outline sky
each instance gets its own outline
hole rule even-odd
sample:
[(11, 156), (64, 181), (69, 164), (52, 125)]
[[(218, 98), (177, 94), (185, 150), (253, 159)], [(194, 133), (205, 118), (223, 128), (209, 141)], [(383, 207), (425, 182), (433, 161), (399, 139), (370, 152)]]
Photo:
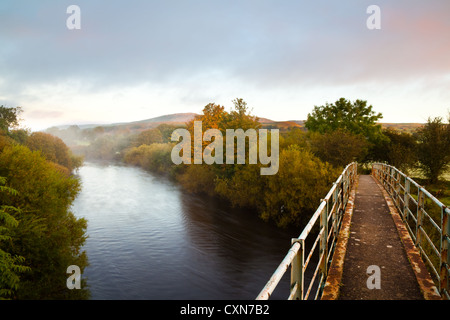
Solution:
[[(362, 99), (383, 115), (381, 122), (426, 122), (429, 117), (447, 117), (450, 111), (450, 0), (389, 0), (343, 0), (339, 1), (261, 0), (167, 0), (161, 1), (51, 0), (1, 0), (0, 5), (0, 105), (23, 108), (23, 125), (33, 130), (42, 130), (54, 125), (137, 121), (173, 113), (191, 112), (200, 113), (208, 103), (217, 103), (231, 111), (235, 97), (244, 99), (254, 115), (278, 121), (289, 120), (305, 120), (314, 107), (332, 103), (342, 97), (352, 101)], [(71, 4), (80, 7), (79, 29), (69, 29), (66, 21), (73, 22), (73, 12), (66, 10)], [(379, 7), (379, 20), (372, 20), (374, 12), (366, 10), (371, 4)], [(380, 29), (368, 29), (367, 20), (379, 22)]]

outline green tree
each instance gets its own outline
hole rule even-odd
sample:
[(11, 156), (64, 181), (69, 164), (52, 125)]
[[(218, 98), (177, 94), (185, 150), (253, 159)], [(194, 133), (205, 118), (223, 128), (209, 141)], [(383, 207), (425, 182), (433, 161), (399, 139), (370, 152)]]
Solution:
[(0, 202), (6, 206), (20, 208), (20, 212), (15, 212), (11, 214), (18, 222), (17, 227), (11, 229), (11, 240), (2, 249), (14, 256), (20, 256), (25, 257), (25, 266), (30, 267), (32, 271), (23, 275), (16, 293), (16, 299), (80, 299), (89, 297), (89, 291), (82, 279), (82, 290), (68, 290), (66, 286), (67, 275), (66, 270), (69, 265), (78, 265), (82, 272), (87, 265), (87, 256), (82, 250), (82, 246), (86, 238), (85, 232), (87, 225), (86, 219), (76, 218), (70, 210), (71, 205), (80, 189), (80, 183), (75, 176), (68, 176), (58, 169), (58, 165), (46, 160), (39, 151), (32, 151), (25, 146), (17, 145), (11, 145), (4, 148), (0, 155), (0, 175), (6, 178), (10, 187), (18, 191), (16, 197), (10, 197), (0, 194)]
[(417, 161), (417, 153), (416, 155), (417, 142), (416, 137), (410, 133), (404, 132), (390, 128), (383, 130), (383, 134), (388, 138), (379, 143), (372, 149), (373, 153), (373, 159), (376, 161), (386, 162), (394, 166), (405, 173), (414, 168), (415, 168)]
[(423, 127), (418, 129), (416, 133), (418, 143), (417, 148), (417, 155), (419, 162), (420, 168), (432, 184), (438, 181), (439, 177), (447, 168), (450, 162), (450, 115), (446, 124), (444, 123), (441, 117), (429, 118), (427, 122)]
[(311, 145), (312, 152), (323, 161), (328, 162), (336, 167), (344, 167), (348, 164), (354, 161), (362, 161), (367, 154), (368, 144), (367, 140), (361, 135), (356, 135), (351, 133), (346, 130), (339, 128), (332, 132), (328, 132), (321, 134), (313, 131), (310, 135)]
[[(18, 227), (18, 222), (12, 214), (16, 213), (20, 213), (20, 209), (13, 206), (6, 205), (2, 203), (0, 206), (0, 299), (13, 299), (20, 284), (20, 275), (31, 270), (29, 267), (23, 265), (25, 258), (17, 255), (12, 255), (2, 249), (4, 246), (4, 242), (8, 242), (12, 240), (11, 235), (11, 229)], [(0, 176), (0, 193), (12, 196), (17, 195), (17, 191), (15, 189), (5, 186), (6, 178)]]
[(374, 142), (382, 137), (381, 126), (376, 122), (382, 118), (382, 113), (374, 113), (372, 105), (367, 105), (367, 101), (361, 100), (357, 100), (353, 102), (341, 98), (334, 103), (326, 103), (325, 106), (315, 106), (312, 113), (308, 114), (305, 126), (308, 130), (318, 132), (323, 134), (325, 133), (332, 132), (338, 129), (344, 129), (354, 134), (366, 137), (370, 142)]

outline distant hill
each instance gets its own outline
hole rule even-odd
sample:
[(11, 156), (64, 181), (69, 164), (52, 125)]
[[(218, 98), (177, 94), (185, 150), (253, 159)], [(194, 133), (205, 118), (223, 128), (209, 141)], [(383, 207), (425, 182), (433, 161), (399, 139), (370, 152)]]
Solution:
[(193, 119), (197, 114), (193, 113), (176, 113), (174, 114), (170, 114), (157, 117), (144, 120), (137, 121), (125, 123), (119, 123), (109, 125), (111, 126), (118, 126), (141, 125), (159, 123), (157, 124), (166, 123), (184, 123), (189, 121)]
[[(192, 120), (193, 118), (199, 114), (193, 113), (176, 113), (174, 114), (169, 114), (148, 119), (136, 121), (119, 123), (105, 124), (96, 124), (72, 125), (72, 127), (77, 126), (80, 130), (91, 129), (98, 127), (102, 127), (105, 131), (110, 133), (118, 131), (138, 132), (156, 127), (161, 124), (182, 125)], [(282, 131), (286, 131), (290, 128), (304, 128), (305, 120), (298, 120), (276, 121), (266, 118), (258, 118), (262, 128), (273, 129), (278, 129)], [(424, 124), (418, 123), (380, 123), (383, 128), (390, 128), (411, 133)], [(65, 125), (51, 128), (46, 130), (47, 132), (52, 133), (56, 130), (63, 130), (68, 129), (71, 125)]]
[(148, 119), (144, 120), (136, 121), (125, 123), (116, 123), (108, 125), (102, 125), (105, 129), (112, 128), (121, 130), (126, 129), (133, 131), (140, 131), (149, 129), (154, 128), (161, 124), (170, 124), (174, 125), (183, 124), (192, 120), (197, 114), (193, 113), (177, 113), (173, 114), (170, 114)]
[(387, 129), (390, 128), (397, 130), (406, 132), (411, 133), (418, 129), (419, 128), (425, 124), (423, 123), (381, 123), (383, 129)]

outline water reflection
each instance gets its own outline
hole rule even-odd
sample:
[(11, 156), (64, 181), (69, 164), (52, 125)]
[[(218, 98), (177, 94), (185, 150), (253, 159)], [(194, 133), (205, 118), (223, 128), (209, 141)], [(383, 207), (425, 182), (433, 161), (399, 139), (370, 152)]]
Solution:
[[(288, 251), (290, 238), (298, 236), (298, 229), (281, 230), (259, 219), (253, 211), (231, 208), (219, 200), (184, 193), (180, 188), (169, 181), (152, 175), (138, 168), (116, 165), (103, 165), (89, 163), (80, 169), (83, 189), (73, 206), (74, 214), (88, 218), (88, 238), (85, 247), (90, 263), (83, 276), (87, 277), (93, 299), (254, 299)], [(288, 279), (284, 280), (274, 294), (273, 299), (284, 299), (288, 293)]]

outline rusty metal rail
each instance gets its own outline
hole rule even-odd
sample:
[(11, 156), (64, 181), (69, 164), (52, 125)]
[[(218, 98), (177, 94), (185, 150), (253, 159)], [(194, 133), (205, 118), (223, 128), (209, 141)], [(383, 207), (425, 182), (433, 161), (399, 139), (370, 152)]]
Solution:
[(449, 279), (450, 269), (450, 224), (449, 219), (450, 213), (450, 209), (432, 195), (424, 188), (412, 179), (394, 167), (386, 164), (378, 163), (372, 164), (372, 174), (384, 187), (391, 197), (401, 216), (403, 221), (422, 256), (432, 272), (433, 277), (441, 295), (443, 298), (450, 299)]
[[(291, 268), (291, 284), (290, 293), (288, 297), (289, 300), (303, 300), (312, 299), (311, 293), (314, 293), (314, 299), (319, 299), (322, 293), (324, 285), (326, 281), (328, 270), (333, 254), (334, 249), (341, 224), (344, 211), (348, 201), (350, 192), (356, 180), (357, 172), (357, 163), (351, 163), (344, 169), (342, 173), (334, 183), (324, 199), (322, 199), (319, 206), (303, 230), (298, 238), (292, 239), (292, 244), (289, 251), (265, 286), (256, 298), (258, 300), (268, 300), (278, 284), (290, 266)], [(316, 237), (313, 241), (310, 247), (306, 245), (307, 237), (314, 234)], [(312, 266), (313, 269), (309, 280), (305, 277), (307, 268)], [(318, 230), (317, 234), (311, 231)]]

